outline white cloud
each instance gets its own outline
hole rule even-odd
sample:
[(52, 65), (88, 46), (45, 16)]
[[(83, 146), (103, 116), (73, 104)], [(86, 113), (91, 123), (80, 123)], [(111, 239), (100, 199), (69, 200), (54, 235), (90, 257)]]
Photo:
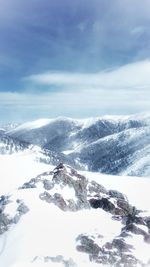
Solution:
[(34, 94), (5, 93), (0, 93), (0, 105), (1, 121), (10, 121), (25, 121), (45, 117), (67, 116), (72, 117), (84, 117), (97, 116), (109, 114), (128, 114), (149, 111), (150, 95), (143, 90), (139, 90), (135, 93), (134, 89), (129, 91), (123, 90), (119, 91), (114, 89), (111, 93), (106, 90), (101, 90), (93, 89), (87, 90), (59, 92), (51, 94), (52, 93)]
[(59, 85), (62, 89), (53, 92), (45, 91), (38, 93), (34, 89), (33, 91), (29, 90), (23, 93), (18, 93), (0, 92), (0, 108), (1, 120), (14, 121), (18, 121), (34, 119), (42, 117), (68, 116), (73, 117), (82, 117), (97, 116), (107, 114), (128, 114), (149, 111), (150, 95), (150, 61), (146, 61), (127, 65), (112, 71), (94, 74), (66, 73), (51, 73), (28, 76), (28, 79), (34, 86), (39, 84), (44, 85)]
[(107, 89), (112, 90), (117, 89), (150, 88), (150, 60), (145, 60), (145, 61), (133, 63), (131, 64), (125, 65), (117, 69), (109, 71), (105, 71), (97, 73), (81, 73), (59, 72), (49, 72), (40, 74), (32, 75), (25, 79), (31, 82), (36, 85), (40, 84), (41, 85), (47, 85), (47, 86), (51, 85), (63, 87), (75, 87), (76, 89), (87, 88), (92, 88)]

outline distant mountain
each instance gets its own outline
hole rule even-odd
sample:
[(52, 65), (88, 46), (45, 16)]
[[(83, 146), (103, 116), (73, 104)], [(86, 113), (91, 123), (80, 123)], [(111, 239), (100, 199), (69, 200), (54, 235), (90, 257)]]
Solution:
[(70, 157), (62, 153), (53, 151), (46, 149), (42, 149), (41, 147), (34, 145), (31, 144), (25, 141), (9, 136), (4, 132), (6, 131), (2, 131), (1, 133), (0, 131), (0, 155), (12, 155), (18, 153), (24, 153), (24, 155), (32, 154), (35, 161), (39, 161), (39, 162), (47, 164), (56, 165), (62, 162), (67, 163), (65, 164), (70, 164), (75, 167), (80, 168), (79, 164), (78, 164)]
[(41, 146), (43, 148), (53, 149), (53, 150), (61, 152), (65, 149), (69, 147), (68, 145), (68, 141), (70, 138), (71, 133), (76, 132), (80, 129), (82, 125), (80, 122), (72, 120), (73, 119), (63, 118), (57, 118), (59, 119), (41, 120), (35, 121), (30, 123), (26, 123), (18, 127), (11, 131), (7, 132), (9, 135), (22, 141), (25, 141), (30, 143), (33, 144)]
[(20, 151), (22, 151), (28, 148), (29, 146), (29, 144), (24, 141), (20, 141), (19, 139), (17, 140), (13, 138), (8, 136), (9, 135), (6, 135), (4, 130), (0, 130), (0, 154), (10, 154)]
[(19, 126), (19, 123), (15, 123), (9, 122), (11, 123), (8, 123), (4, 124), (6, 123), (0, 124), (0, 128), (1, 128), (5, 131), (9, 131), (14, 129), (15, 128)]
[(4, 133), (5, 133), (5, 129), (4, 128), (0, 128), (0, 135)]
[(112, 174), (120, 174), (144, 176), (149, 176), (150, 174), (150, 117), (149, 113), (144, 115), (120, 116), (106, 116), (97, 118), (83, 119), (78, 120), (67, 118), (45, 119), (23, 124), (10, 131), (6, 134), (18, 140), (39, 146), (44, 149), (47, 149), (56, 153), (63, 153), (66, 159), (72, 161), (71, 166), (78, 164), (78, 167), (89, 170)]
[(70, 154), (74, 159), (79, 158), (81, 163), (87, 167), (91, 171), (98, 171), (103, 173), (112, 174), (122, 174), (138, 176), (150, 176), (150, 127), (144, 127), (136, 128), (125, 130), (119, 133), (115, 134), (102, 138), (97, 141), (93, 142), (90, 144), (83, 146)]

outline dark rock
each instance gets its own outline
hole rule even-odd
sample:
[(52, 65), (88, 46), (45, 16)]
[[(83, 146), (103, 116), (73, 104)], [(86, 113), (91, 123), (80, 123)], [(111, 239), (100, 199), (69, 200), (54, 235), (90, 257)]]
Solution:
[(118, 258), (117, 262), (118, 263), (113, 265), (116, 267), (133, 267), (142, 266), (144, 267), (144, 264), (143, 264), (139, 261), (131, 254), (122, 254), (121, 257)]
[(18, 188), (20, 189), (25, 189), (36, 188), (37, 179), (33, 179), (35, 178), (32, 179), (28, 182), (24, 183), (21, 187)]
[(109, 192), (108, 192), (110, 196), (111, 197), (124, 200), (125, 201), (127, 201), (127, 199), (125, 195), (120, 192), (116, 190), (109, 190)]
[(108, 200), (109, 199), (105, 198), (98, 199), (93, 198), (89, 200), (89, 202), (92, 208), (98, 209), (96, 208), (101, 208), (107, 212), (109, 212), (113, 214), (115, 209), (115, 205)]
[(18, 211), (20, 215), (25, 214), (29, 211), (29, 209), (23, 202), (23, 200), (19, 206), (18, 205), (17, 211)]
[[(117, 238), (115, 239), (111, 242), (107, 242), (103, 247), (99, 247), (99, 245), (94, 242), (93, 238), (90, 237), (86, 235), (79, 235), (76, 241), (80, 243), (76, 247), (78, 251), (89, 254), (89, 258), (90, 260), (102, 265), (102, 266), (123, 267), (137, 267), (140, 262), (133, 256), (131, 251), (133, 248), (131, 245), (127, 244), (123, 238)], [(142, 266), (144, 265), (139, 265)]]
[(149, 229), (150, 231), (150, 217), (144, 217), (144, 221)]
[(65, 201), (61, 195), (57, 193), (55, 193), (53, 197), (53, 203), (58, 206), (58, 207), (64, 211), (68, 210), (67, 209), (67, 205)]
[(63, 163), (61, 161), (56, 167), (54, 170), (54, 173), (57, 174), (61, 171), (63, 170), (64, 172), (65, 168), (65, 167)]
[(112, 252), (116, 250), (113, 249), (116, 249), (117, 253), (122, 254), (122, 253), (131, 252), (132, 248), (133, 250), (133, 246), (130, 246), (132, 245), (126, 243), (124, 239), (122, 237), (118, 238), (113, 239), (113, 241), (111, 242), (107, 242), (103, 247), (104, 251), (107, 252), (105, 251), (106, 249), (112, 253)]
[(77, 202), (76, 209), (89, 208), (90, 208), (89, 202), (87, 200), (87, 186), (88, 182), (86, 178), (82, 175), (78, 174), (75, 170), (70, 167), (68, 167), (70, 171), (70, 173), (68, 173), (66, 168), (65, 165), (61, 164), (59, 166), (54, 169), (54, 174), (52, 179), (52, 183), (55, 184), (59, 184), (62, 188), (66, 186), (70, 186), (69, 187), (74, 189), (77, 200)]
[(123, 220), (122, 219), (122, 216), (118, 215), (117, 216), (118, 212), (116, 210), (118, 209), (115, 209), (115, 213), (117, 214), (112, 216), (112, 220), (119, 221)]
[(116, 206), (114, 212), (115, 215), (114, 216), (122, 217), (121, 218), (122, 220), (125, 215), (126, 214), (124, 210), (120, 208), (116, 208)]
[(129, 237), (131, 237), (133, 235), (131, 234), (127, 231), (126, 230), (122, 230), (120, 235), (119, 236), (124, 238)]
[(11, 224), (11, 221), (8, 215), (3, 213), (1, 213), (0, 216), (0, 236), (2, 234), (9, 229), (9, 225)]
[(96, 244), (95, 244), (93, 240), (87, 236), (83, 235), (79, 235), (77, 239), (75, 240), (79, 242), (79, 246), (78, 244), (77, 247), (76, 247), (78, 251), (83, 252), (89, 254), (93, 256), (94, 255), (98, 256), (99, 252), (101, 251), (100, 247)]
[(62, 263), (64, 267), (75, 267), (76, 265), (74, 261), (71, 259), (73, 258), (65, 259), (64, 258), (62, 255), (58, 255), (55, 257), (48, 256), (42, 257), (40, 257), (36, 256), (33, 260), (32, 262), (35, 262), (39, 260), (39, 258), (41, 262), (41, 260), (45, 263), (51, 262), (56, 263)]
[(52, 203), (53, 197), (46, 191), (42, 193), (39, 195), (39, 197), (40, 199), (45, 201), (49, 203)]
[(122, 229), (123, 231), (128, 231), (134, 234), (138, 235), (142, 235), (144, 237), (144, 241), (148, 243), (150, 243), (150, 235), (142, 229), (136, 226), (136, 225), (132, 223), (127, 225)]
[(135, 224), (146, 225), (144, 218), (136, 216), (135, 215), (134, 220)]
[(122, 210), (124, 215), (128, 215), (131, 214), (132, 216), (134, 209), (134, 207), (132, 206), (126, 201), (122, 199), (118, 199), (117, 202), (117, 206)]
[(67, 199), (67, 204), (68, 210), (73, 211), (77, 211), (79, 209), (78, 206), (79, 203), (76, 204), (74, 201), (75, 200), (70, 199), (68, 201)]
[(144, 241), (149, 244), (150, 244), (150, 234), (146, 234), (144, 237)]
[(131, 250), (132, 248), (133, 250), (133, 246), (130, 245), (126, 243), (124, 239), (122, 238), (117, 238), (113, 240), (112, 245), (115, 249), (116, 248), (121, 252), (130, 252)]
[(66, 203), (62, 196), (60, 194), (56, 193), (52, 196), (53, 195), (50, 195), (46, 190), (45, 192), (39, 195), (40, 199), (45, 201), (49, 203), (53, 203), (54, 204), (62, 210), (64, 211), (68, 210), (67, 204)]
[(10, 197), (11, 196), (5, 195), (1, 195), (0, 198), (0, 207), (3, 206), (4, 206), (11, 202)]
[(54, 183), (53, 183), (50, 181), (46, 179), (43, 181), (44, 190), (45, 189), (46, 190), (50, 190), (54, 187)]
[(94, 181), (93, 181), (89, 183), (88, 188), (90, 194), (95, 193), (100, 195), (101, 194), (107, 194), (108, 192), (105, 188), (104, 186), (103, 188), (103, 186), (99, 184)]
[(17, 213), (12, 220), (12, 223), (17, 224), (19, 221), (21, 217), (19, 213)]

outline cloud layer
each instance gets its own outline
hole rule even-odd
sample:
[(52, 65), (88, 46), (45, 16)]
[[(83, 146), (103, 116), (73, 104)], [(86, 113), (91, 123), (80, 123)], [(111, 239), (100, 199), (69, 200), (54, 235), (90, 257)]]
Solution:
[(135, 90), (139, 88), (150, 88), (150, 60), (145, 60), (145, 61), (129, 64), (114, 70), (103, 71), (98, 73), (83, 73), (61, 72), (49, 72), (30, 76), (25, 79), (37, 85), (54, 86), (58, 86), (61, 88), (67, 87), (79, 89), (87, 88), (94, 89), (94, 88), (103, 89), (105, 88), (110, 90), (119, 89), (119, 90), (124, 89), (128, 89)]
[[(37, 94), (35, 90), (30, 89), (25, 92), (20, 93), (16, 92), (0, 92), (0, 112), (2, 116), (9, 121), (13, 120), (13, 118), (18, 121), (24, 121), (41, 117), (69, 116), (72, 117), (81, 117), (98, 116), (108, 114), (128, 114), (149, 111), (150, 95), (150, 61), (145, 61), (127, 65), (123, 67), (114, 70), (92, 74), (70, 73), (61, 73), (55, 72), (33, 75), (26, 77), (23, 81), (28, 82), (28, 86), (43, 86), (43, 91)], [(51, 86), (58, 87), (58, 90), (51, 91)]]

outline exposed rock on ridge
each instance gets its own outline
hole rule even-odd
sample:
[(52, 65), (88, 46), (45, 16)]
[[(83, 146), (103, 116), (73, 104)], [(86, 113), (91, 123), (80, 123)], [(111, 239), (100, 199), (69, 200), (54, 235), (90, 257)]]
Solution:
[[(93, 209), (102, 210), (110, 216), (113, 222), (119, 223), (121, 224), (120, 233), (111, 240), (109, 241), (103, 241), (103, 232), (98, 232), (94, 234), (86, 233), (80, 233), (76, 238), (76, 243), (75, 245), (78, 252), (89, 255), (89, 261), (105, 266), (122, 267), (144, 267), (149, 266), (148, 263), (144, 263), (134, 256), (134, 248), (132, 244), (130, 244), (130, 238), (136, 236), (140, 236), (146, 244), (150, 244), (150, 218), (148, 217), (142, 216), (142, 212), (130, 204), (126, 196), (118, 191), (112, 190), (108, 190), (100, 184), (95, 181), (90, 181), (85, 177), (69, 166), (61, 163), (52, 171), (43, 173), (32, 179), (19, 188), (19, 193), (23, 190), (31, 191), (33, 193), (46, 205), (51, 209), (51, 205), (55, 205), (64, 212), (76, 212), (86, 210), (92, 211)], [(2, 234), (10, 229), (11, 225), (18, 223), (21, 216), (29, 211), (30, 207), (27, 206), (24, 200), (20, 200), (11, 196), (2, 196), (0, 199), (0, 234)], [(48, 255), (44, 255), (39, 259), (44, 262), (56, 262), (68, 267), (76, 266), (73, 259), (65, 260), (62, 254), (54, 257), (50, 254)], [(7, 209), (7, 205), (11, 204), (14, 200), (16, 207), (14, 215), (9, 216)], [(38, 255), (35, 255), (33, 262), (39, 260)]]

